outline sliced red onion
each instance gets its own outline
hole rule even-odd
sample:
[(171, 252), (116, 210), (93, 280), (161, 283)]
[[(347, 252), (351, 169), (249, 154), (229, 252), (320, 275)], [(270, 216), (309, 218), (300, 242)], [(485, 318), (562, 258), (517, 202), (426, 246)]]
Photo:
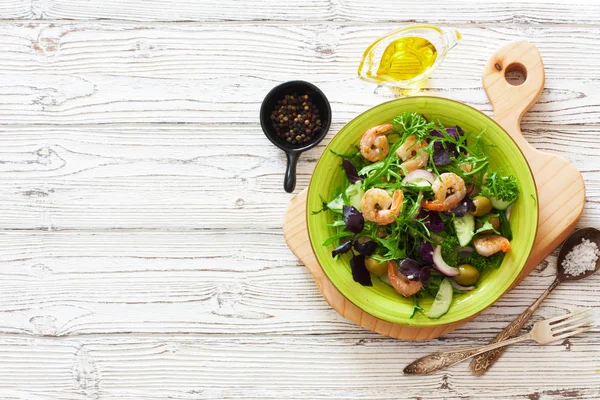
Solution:
[(464, 247), (459, 247), (458, 250), (458, 255), (461, 256), (468, 256), (472, 254), (474, 250), (472, 247), (468, 246)]
[(435, 176), (430, 172), (422, 169), (418, 169), (411, 172), (407, 175), (405, 177), (402, 182), (405, 184), (408, 184), (414, 181), (419, 180), (425, 180), (429, 182), (432, 185), (435, 180)]
[[(416, 218), (420, 215), (422, 208), (420, 205), (419, 206), (416, 211), (416, 212), (410, 217), (414, 219)], [(421, 190), (418, 195), (421, 199), (423, 194), (423, 193)]]
[(459, 284), (452, 279), (449, 279), (450, 282), (454, 288), (460, 291), (470, 291), (474, 289), (476, 288), (473, 286), (463, 286)]
[(473, 194), (475, 192), (476, 188), (475, 184), (470, 184), (472, 185), (468, 186), (467, 190), (467, 194), (468, 196)]
[(449, 266), (442, 258), (441, 250), (441, 246), (438, 245), (434, 250), (433, 255), (433, 260), (434, 264), (439, 271), (443, 274), (450, 277), (455, 276), (459, 274), (459, 270), (457, 268)]

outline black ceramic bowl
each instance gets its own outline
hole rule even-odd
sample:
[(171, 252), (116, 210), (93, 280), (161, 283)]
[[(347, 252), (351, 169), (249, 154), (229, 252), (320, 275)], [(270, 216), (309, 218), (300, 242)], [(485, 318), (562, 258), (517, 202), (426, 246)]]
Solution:
[[(274, 88), (268, 93), (263, 101), (260, 111), (260, 120), (262, 129), (269, 140), (275, 145), (284, 151), (287, 157), (287, 165), (284, 183), (284, 189), (290, 193), (294, 191), (296, 180), (296, 166), (298, 158), (301, 152), (305, 151), (317, 145), (326, 135), (329, 129), (331, 122), (331, 109), (330, 104), (323, 92), (313, 84), (303, 81), (290, 81), (279, 85)], [(271, 119), (271, 114), (274, 109), (277, 102), (286, 95), (294, 93), (305, 93), (309, 95), (319, 110), (321, 122), (321, 129), (309, 142), (300, 144), (290, 144), (276, 134)]]

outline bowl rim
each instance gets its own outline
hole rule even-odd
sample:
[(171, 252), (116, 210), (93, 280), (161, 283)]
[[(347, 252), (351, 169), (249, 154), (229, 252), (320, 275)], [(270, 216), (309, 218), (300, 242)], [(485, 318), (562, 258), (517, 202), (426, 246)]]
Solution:
[(423, 95), (416, 95), (407, 97), (399, 98), (384, 102), (369, 108), (348, 121), (331, 139), (325, 148), (326, 149), (336, 136), (350, 123), (375, 108), (386, 104), (421, 98), (439, 100), (455, 103), (469, 108), (481, 115), (491, 123), (497, 126), (514, 144), (525, 161), (530, 175), (532, 179), (536, 195), (535, 208), (535, 225), (533, 235), (533, 239), (524, 262), (518, 269), (518, 274), (516, 277), (501, 294), (484, 304), (484, 306), (474, 313), (470, 315), (459, 318), (455, 318), (438, 323), (441, 319), (431, 319), (423, 323), (405, 324), (380, 317), (374, 315), (357, 304), (344, 295), (342, 291), (336, 286), (320, 263), (314, 245), (308, 223), (310, 213), (309, 206), (310, 191), (313, 186), (314, 173), (322, 160), (324, 152), (319, 157), (311, 175), (307, 191), (307, 198), (305, 206), (305, 213), (307, 232), (311, 249), (319, 266), (327, 278), (345, 300), (350, 302), (363, 312), (377, 319), (397, 325), (408, 326), (418, 328), (429, 328), (448, 325), (462, 321), (467, 322), (471, 320), (496, 302), (509, 291), (513, 289), (530, 257), (533, 250), (538, 231), (539, 223), (539, 199), (537, 199), (537, 184), (531, 167), (524, 153), (512, 136), (497, 122), (491, 117), (474, 107), (460, 101), (439, 96)]

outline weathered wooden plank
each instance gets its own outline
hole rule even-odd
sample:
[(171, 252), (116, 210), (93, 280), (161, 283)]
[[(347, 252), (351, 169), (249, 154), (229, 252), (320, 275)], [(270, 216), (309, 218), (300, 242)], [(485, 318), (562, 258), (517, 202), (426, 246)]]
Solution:
[[(354, 333), (362, 335), (365, 331), (336, 314), (321, 297), (311, 277), (288, 250), (279, 231), (239, 231), (227, 229), (186, 232), (8, 232), (0, 233), (0, 260), (2, 264), (0, 294), (0, 333), (18, 333), (55, 336), (113, 333), (181, 333), (214, 334), (229, 333), (282, 335)], [(555, 269), (553, 256), (519, 286), (474, 321), (452, 334), (451, 338), (488, 338), (532, 302), (552, 281)], [(598, 274), (582, 282), (566, 284), (564, 289), (559, 288), (546, 302), (541, 315), (554, 315), (585, 306), (600, 306), (595, 287), (600, 280)], [(577, 296), (572, 295), (572, 290), (577, 290)]]
[[(377, 398), (598, 399), (600, 394), (598, 327), (586, 335), (546, 347), (518, 346), (511, 349), (486, 377), (473, 379), (464, 364), (423, 379), (399, 375), (404, 364), (431, 351), (487, 341), (541, 293), (554, 277), (555, 253), (518, 287), (469, 324), (436, 341), (415, 344), (390, 340), (348, 323), (325, 303), (307, 272), (286, 248), (279, 226), (289, 196), (281, 191), (284, 156), (265, 141), (256, 119), (262, 95), (276, 83), (293, 77), (315, 81), (331, 98), (334, 110), (333, 134), (359, 112), (390, 98), (354, 77), (360, 52), (376, 37), (410, 20), (456, 25), (466, 37), (429, 83), (428, 93), (454, 98), (491, 113), (480, 83), (481, 70), (489, 54), (501, 44), (519, 37), (529, 38), (540, 48), (547, 69), (547, 90), (524, 122), (525, 135), (537, 148), (566, 155), (583, 173), (587, 187), (587, 206), (579, 226), (600, 224), (600, 185), (598, 127), (600, 123), (598, 25), (600, 13), (597, 5), (465, 3), (461, 4), (380, 2), (373, 9), (364, 1), (306, 2), (292, 9), (284, 2), (239, 2), (151, 1), (11, 0), (0, 4), (0, 19), (35, 18), (43, 21), (2, 23), (0, 31), (0, 257), (0, 397), (10, 399), (153, 398)], [(560, 285), (530, 322), (584, 306), (598, 307), (598, 275), (584, 281)], [(298, 188), (305, 187), (326, 141), (300, 158)], [(185, 20), (211, 23), (136, 23), (92, 20), (107, 19), (152, 21)], [(85, 23), (57, 21), (70, 18), (91, 20)], [(260, 23), (227, 24), (233, 19)]]
[[(569, 347), (559, 344), (547, 346), (512, 346), (490, 374), (480, 378), (472, 377), (464, 364), (452, 367), (447, 371), (429, 376), (402, 376), (401, 369), (411, 360), (423, 354), (428, 346), (379, 338), (301, 336), (281, 338), (242, 335), (176, 337), (156, 335), (152, 337), (108, 336), (54, 340), (5, 337), (0, 344), (0, 388), (11, 387), (3, 392), (4, 398), (48, 398), (128, 398), (222, 399), (237, 398), (385, 399), (410, 398), (445, 399), (450, 398), (517, 399), (527, 398), (546, 399), (580, 398), (595, 399), (600, 393), (594, 364), (600, 361), (600, 344), (596, 342), (581, 342), (573, 338)], [(463, 344), (457, 343), (448, 347), (457, 348)], [(569, 372), (564, 371), (564, 365), (569, 365)]]
[[(4, 23), (0, 28), (0, 48), (5, 56), (0, 61), (0, 72), (18, 72), (94, 74), (98, 73), (152, 77), (174, 77), (185, 79), (191, 77), (219, 75), (237, 76), (241, 74), (257, 75), (265, 79), (282, 79), (302, 73), (328, 75), (335, 74), (338, 80), (354, 77), (362, 51), (376, 38), (394, 28), (392, 23), (350, 25), (336, 22), (275, 25), (231, 24), (124, 24), (116, 22), (62, 22), (58, 24), (40, 21), (26, 24), (19, 22)], [(508, 27), (485, 24), (460, 28), (464, 39), (449, 54), (447, 60), (436, 75), (444, 78), (479, 79), (488, 56), (503, 43), (520, 38), (527, 38), (538, 46), (544, 59), (548, 79), (566, 77), (593, 79), (600, 65), (596, 57), (600, 52), (595, 45), (599, 32), (597, 27), (563, 26), (554, 27), (523, 25), (518, 24)], [(586, 54), (586, 62), (573, 62), (573, 55)]]
[(1, 2), (0, 7), (0, 19), (8, 20), (9, 19), (28, 19), (34, 17), (33, 9), (35, 8), (33, 0), (6, 0)]
[[(4, 229), (72, 230), (111, 229), (151, 229), (188, 230), (226, 227), (273, 229), (281, 227), (283, 214), (290, 196), (281, 190), (286, 156), (267, 141), (257, 127), (249, 125), (209, 126), (179, 125), (138, 126), (134, 125), (120, 127), (112, 125), (89, 128), (71, 127), (6, 127), (0, 130), (0, 182), (3, 188), (0, 192), (0, 226)], [(570, 127), (548, 130), (537, 124), (528, 124), (531, 128), (525, 134), (535, 146), (542, 150), (567, 155), (585, 175), (589, 205), (600, 200), (600, 173), (597, 169), (597, 156), (600, 152), (594, 127)], [(298, 168), (298, 189), (306, 186), (318, 157), (333, 133), (322, 144), (302, 156)], [(581, 226), (599, 224), (600, 212), (597, 208), (588, 208)], [(342, 125), (336, 122), (331, 131), (336, 132)]]
[(4, 18), (67, 19), (110, 19), (134, 21), (316, 21), (393, 21), (398, 24), (410, 22), (433, 23), (466, 23), (475, 24), (484, 22), (510, 24), (520, 23), (539, 24), (563, 24), (567, 23), (592, 24), (600, 21), (600, 9), (596, 4), (589, 2), (570, 3), (565, 1), (555, 1), (550, 3), (517, 1), (501, 4), (479, 0), (466, 3), (451, 3), (439, 1), (401, 3), (390, 0), (379, 1), (376, 6), (367, 0), (353, 1), (347, 0), (324, 2), (316, 0), (310, 0), (293, 4), (271, 0), (262, 1), (256, 0), (245, 1), (242, 10), (239, 3), (234, 0), (229, 0), (216, 3), (208, 1), (180, 0), (176, 2), (165, 0), (131, 0), (127, 1), (107, 0), (96, 3), (91, 3), (84, 0), (14, 0), (15, 5), (6, 6), (7, 14)]
[[(0, 50), (5, 54), (0, 66), (0, 124), (44, 124), (173, 123), (256, 123), (258, 109), (265, 93), (275, 84), (285, 79), (300, 78), (311, 80), (321, 86), (332, 102), (336, 122), (345, 121), (387, 98), (374, 93), (374, 86), (356, 79), (355, 71), (361, 52), (373, 38), (387, 29), (373, 30), (371, 26), (315, 25), (258, 27), (249, 25), (187, 26), (134, 27), (108, 23), (51, 25), (38, 23), (19, 26), (13, 25), (0, 28)], [(555, 124), (599, 124), (599, 81), (592, 77), (600, 68), (595, 31), (569, 27), (531, 29), (523, 25), (512, 29), (472, 27), (467, 30), (465, 42), (451, 53), (425, 93), (451, 97), (490, 111), (480, 80), (481, 69), (488, 55), (500, 44), (521, 35), (538, 41), (547, 66), (547, 88), (540, 101), (525, 117), (524, 123)], [(590, 62), (573, 64), (573, 50), (587, 55)]]

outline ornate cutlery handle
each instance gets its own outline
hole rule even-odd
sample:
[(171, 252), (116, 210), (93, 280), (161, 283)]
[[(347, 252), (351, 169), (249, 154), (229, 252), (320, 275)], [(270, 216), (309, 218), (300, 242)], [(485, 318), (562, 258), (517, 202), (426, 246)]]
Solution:
[(434, 353), (423, 357), (416, 360), (403, 369), (405, 374), (422, 375), (428, 374), (450, 366), (471, 357), (494, 349), (533, 338), (530, 333), (521, 336), (501, 342), (488, 344), (486, 345), (451, 351)]
[[(517, 317), (494, 338), (490, 343), (496, 343), (508, 339), (517, 335), (524, 325), (542, 302), (560, 282), (557, 277), (550, 286), (533, 304)], [(477, 376), (481, 376), (499, 359), (506, 349), (504, 346), (500, 348), (486, 352), (475, 357), (471, 362), (469, 367), (472, 373)]]

